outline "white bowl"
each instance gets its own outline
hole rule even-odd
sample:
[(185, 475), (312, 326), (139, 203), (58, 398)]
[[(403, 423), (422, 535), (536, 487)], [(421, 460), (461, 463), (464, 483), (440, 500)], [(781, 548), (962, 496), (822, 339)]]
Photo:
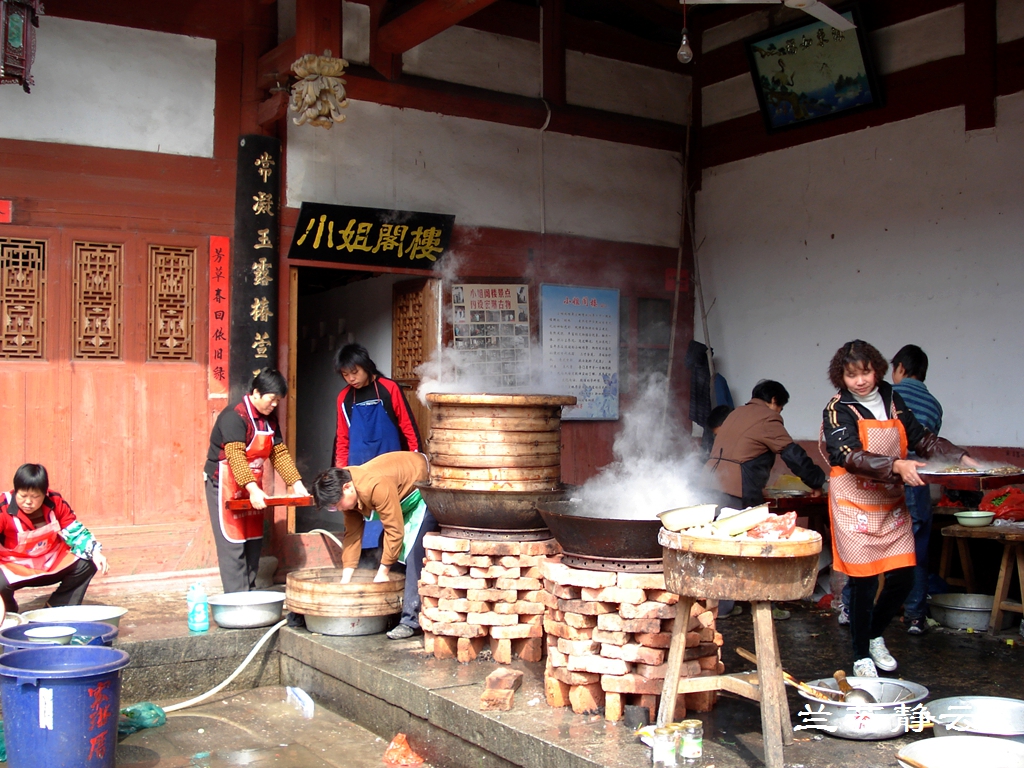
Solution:
[(63, 623), (88, 622), (103, 622), (117, 627), (122, 616), (127, 613), (128, 609), (114, 606), (98, 605), (78, 605), (76, 606), (62, 606), (35, 610), (26, 612), (22, 615), (28, 622)]
[(973, 736), (967, 735), (954, 738), (933, 739), (921, 739), (901, 749), (896, 756), (899, 764), (905, 768), (911, 767), (900, 758), (904, 756), (930, 768), (964, 768), (964, 766), (982, 766), (986, 768), (1020, 768), (1024, 763), (1024, 745), (1009, 740), (983, 736)]
[(970, 527), (982, 527), (991, 524), (995, 517), (995, 513), (986, 511), (976, 510), (970, 510), (953, 513), (960, 525)]
[(713, 521), (717, 505), (713, 504), (703, 504), (691, 506), (682, 507), (662, 512), (658, 516), (665, 528), (672, 531), (679, 531), (692, 527), (708, 524)]
[(68, 645), (76, 631), (74, 627), (60, 626), (42, 626), (25, 630), (24, 635), (26, 640), (33, 643), (48, 644)]

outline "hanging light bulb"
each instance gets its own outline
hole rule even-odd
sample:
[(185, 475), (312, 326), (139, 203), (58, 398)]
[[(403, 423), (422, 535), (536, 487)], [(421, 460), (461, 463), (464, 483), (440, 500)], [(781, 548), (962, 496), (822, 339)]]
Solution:
[(682, 39), (680, 47), (677, 52), (677, 58), (681, 64), (686, 64), (693, 60), (693, 51), (689, 43), (687, 30), (684, 26), (682, 33)]
[(681, 45), (677, 52), (677, 58), (681, 64), (686, 64), (693, 60), (693, 51), (689, 43), (686, 16), (686, 0), (681, 0), (683, 7), (683, 24)]

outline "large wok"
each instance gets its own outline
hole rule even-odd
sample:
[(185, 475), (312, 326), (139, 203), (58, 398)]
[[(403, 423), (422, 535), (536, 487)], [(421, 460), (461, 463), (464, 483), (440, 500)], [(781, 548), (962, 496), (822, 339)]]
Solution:
[(507, 530), (524, 530), (545, 528), (545, 524), (536, 510), (538, 503), (558, 501), (564, 497), (564, 490), (536, 492), (503, 492), (455, 490), (419, 484), (419, 489), (429, 510), (441, 525), (464, 528)]
[(661, 528), (661, 521), (656, 517), (644, 518), (619, 516), (623, 511), (608, 506), (589, 504), (578, 501), (555, 501), (538, 504), (538, 510), (544, 522), (566, 554), (588, 557), (627, 560), (660, 559), (662, 555), (662, 548), (658, 541), (658, 532)]

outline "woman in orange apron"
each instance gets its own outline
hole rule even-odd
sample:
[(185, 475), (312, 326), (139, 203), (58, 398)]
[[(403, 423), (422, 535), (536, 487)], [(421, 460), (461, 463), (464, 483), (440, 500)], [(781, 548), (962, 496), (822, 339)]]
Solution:
[[(829, 379), (839, 391), (824, 409), (822, 428), (823, 452), (831, 466), (829, 493), (834, 568), (850, 577), (850, 625), (854, 656), (853, 674), (862, 677), (878, 677), (877, 670), (894, 671), (898, 664), (886, 648), (882, 634), (899, 610), (912, 587), (915, 552), (912, 524), (904, 500), (904, 487), (924, 485), (917, 471), (924, 463), (907, 459), (908, 447), (924, 458), (942, 455), (971, 466), (977, 466), (964, 450), (933, 434), (922, 426), (884, 378), (889, 364), (876, 348), (857, 339), (838, 349), (829, 366)], [(875, 603), (879, 573), (886, 575), (883, 590)]]
[[(221, 412), (212, 431), (207, 461), (204, 470), (207, 502), (215, 539), (222, 582), (225, 593), (254, 590), (262, 546), (266, 494), (263, 490), (264, 469), (268, 460), (282, 477), (290, 495), (308, 495), (282, 436), (274, 410), (287, 393), (287, 385), (282, 373), (266, 368), (254, 378), (248, 394), (236, 405)], [(244, 511), (227, 510), (225, 501), (248, 498), (253, 509)]]
[(0, 495), (0, 594), (6, 612), (17, 612), (19, 607), (13, 593), (20, 588), (60, 584), (47, 602), (48, 607), (81, 604), (90, 581), (96, 572), (107, 573), (108, 565), (99, 543), (77, 518), (71, 508), (58, 493), (49, 490), (48, 473), (41, 464), (23, 464), (15, 473), (13, 490)]

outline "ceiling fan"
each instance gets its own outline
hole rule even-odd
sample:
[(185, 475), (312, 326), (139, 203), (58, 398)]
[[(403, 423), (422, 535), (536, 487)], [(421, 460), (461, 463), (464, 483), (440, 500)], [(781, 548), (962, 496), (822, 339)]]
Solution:
[(855, 25), (843, 16), (818, 0), (679, 0), (684, 5), (723, 4), (783, 4), (788, 7), (801, 10), (839, 30), (844, 31), (854, 29)]

